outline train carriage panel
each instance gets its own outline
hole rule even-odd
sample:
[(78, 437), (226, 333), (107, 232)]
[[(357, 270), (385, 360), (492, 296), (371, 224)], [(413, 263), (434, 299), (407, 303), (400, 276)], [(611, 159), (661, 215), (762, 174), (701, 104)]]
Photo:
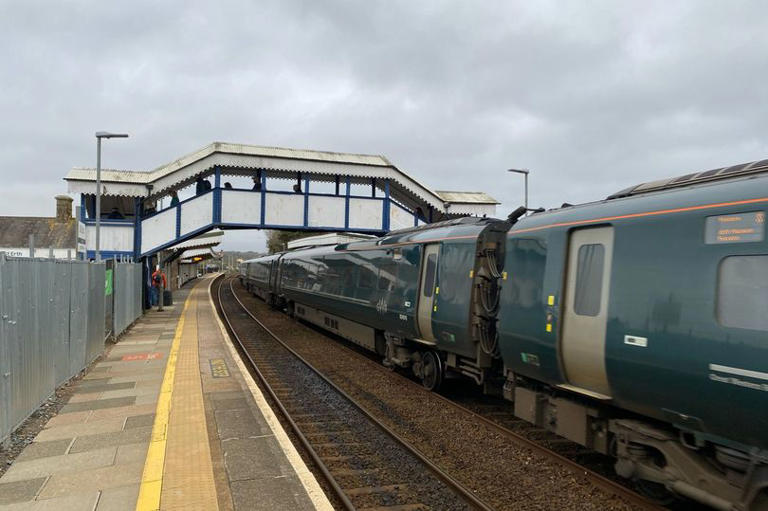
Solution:
[(476, 357), (476, 344), (470, 333), (471, 307), (476, 257), (476, 239), (442, 242), (440, 246), (434, 293), (434, 300), (432, 306), (432, 328), (435, 340), (439, 348), (468, 357)]

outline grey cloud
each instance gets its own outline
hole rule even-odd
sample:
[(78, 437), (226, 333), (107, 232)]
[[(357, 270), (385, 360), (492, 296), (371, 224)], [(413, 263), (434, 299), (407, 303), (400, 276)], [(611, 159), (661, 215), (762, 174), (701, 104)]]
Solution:
[[(504, 202), (500, 215), (522, 202), (522, 180), (503, 171), (510, 166), (531, 167), (531, 203), (546, 206), (598, 199), (636, 182), (766, 157), (768, 34), (764, 29), (768, 6), (765, 2), (665, 1), (623, 2), (531, 2), (273, 1), (255, 2), (29, 2), (0, 5), (0, 137), (0, 163), (11, 184), (5, 187), (2, 214), (49, 214), (50, 195), (66, 189), (60, 179), (72, 165), (93, 165), (96, 129), (126, 130), (132, 138), (105, 145), (105, 166), (150, 169), (215, 140), (382, 154), (432, 187), (485, 190)], [(232, 237), (242, 249), (252, 239), (241, 233)]]

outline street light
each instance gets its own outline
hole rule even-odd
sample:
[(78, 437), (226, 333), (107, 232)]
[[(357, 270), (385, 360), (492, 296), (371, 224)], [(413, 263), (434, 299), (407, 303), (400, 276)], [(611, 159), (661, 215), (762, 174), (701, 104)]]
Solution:
[(528, 176), (530, 171), (527, 169), (508, 169), (508, 172), (518, 173), (519, 174), (523, 174), (525, 183), (524, 207), (528, 210)]
[(97, 140), (97, 183), (95, 211), (96, 221), (95, 259), (96, 257), (96, 262), (101, 262), (100, 247), (100, 228), (101, 206), (101, 142), (103, 138), (126, 138), (130, 135), (126, 134), (112, 133), (103, 131), (99, 131), (95, 133)]

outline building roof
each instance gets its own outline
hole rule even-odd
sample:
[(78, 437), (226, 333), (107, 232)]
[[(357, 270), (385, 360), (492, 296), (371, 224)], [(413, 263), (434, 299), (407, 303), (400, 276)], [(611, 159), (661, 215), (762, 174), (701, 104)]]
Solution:
[(0, 247), (13, 248), (27, 247), (29, 243), (29, 236), (34, 233), (34, 243), (36, 248), (49, 248), (76, 249), (77, 222), (73, 218), (65, 222), (58, 221), (52, 217), (25, 217), (3, 216), (0, 219)]
[(456, 204), (501, 204), (496, 199), (483, 192), (444, 191), (436, 191), (435, 193), (446, 202)]
[[(305, 150), (219, 142), (214, 142), (201, 149), (181, 157), (169, 163), (148, 171), (102, 169), (101, 176), (103, 182), (118, 182), (144, 184), (151, 183), (195, 161), (217, 152), (289, 159), (299, 159), (335, 163), (346, 163), (358, 165), (369, 165), (385, 167), (392, 167), (391, 163), (383, 156), (310, 150)], [(84, 167), (73, 167), (64, 180), (93, 180), (95, 169)]]
[(174, 250), (187, 249), (206, 247), (212, 247), (220, 244), (223, 239), (224, 231), (220, 229), (214, 229), (210, 231), (197, 236), (189, 240), (177, 244), (170, 248)]

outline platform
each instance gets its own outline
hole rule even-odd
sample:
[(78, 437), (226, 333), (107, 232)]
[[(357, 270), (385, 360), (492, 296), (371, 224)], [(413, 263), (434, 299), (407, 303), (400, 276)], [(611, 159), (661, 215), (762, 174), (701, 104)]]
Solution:
[(0, 479), (0, 511), (21, 510), (120, 510), (203, 509), (208, 510), (275, 509), (298, 510), (333, 509), (313, 476), (304, 464), (226, 338), (226, 332), (215, 313), (210, 296), (211, 277), (175, 294), (176, 305), (145, 314), (113, 348), (76, 385), (74, 394)]

